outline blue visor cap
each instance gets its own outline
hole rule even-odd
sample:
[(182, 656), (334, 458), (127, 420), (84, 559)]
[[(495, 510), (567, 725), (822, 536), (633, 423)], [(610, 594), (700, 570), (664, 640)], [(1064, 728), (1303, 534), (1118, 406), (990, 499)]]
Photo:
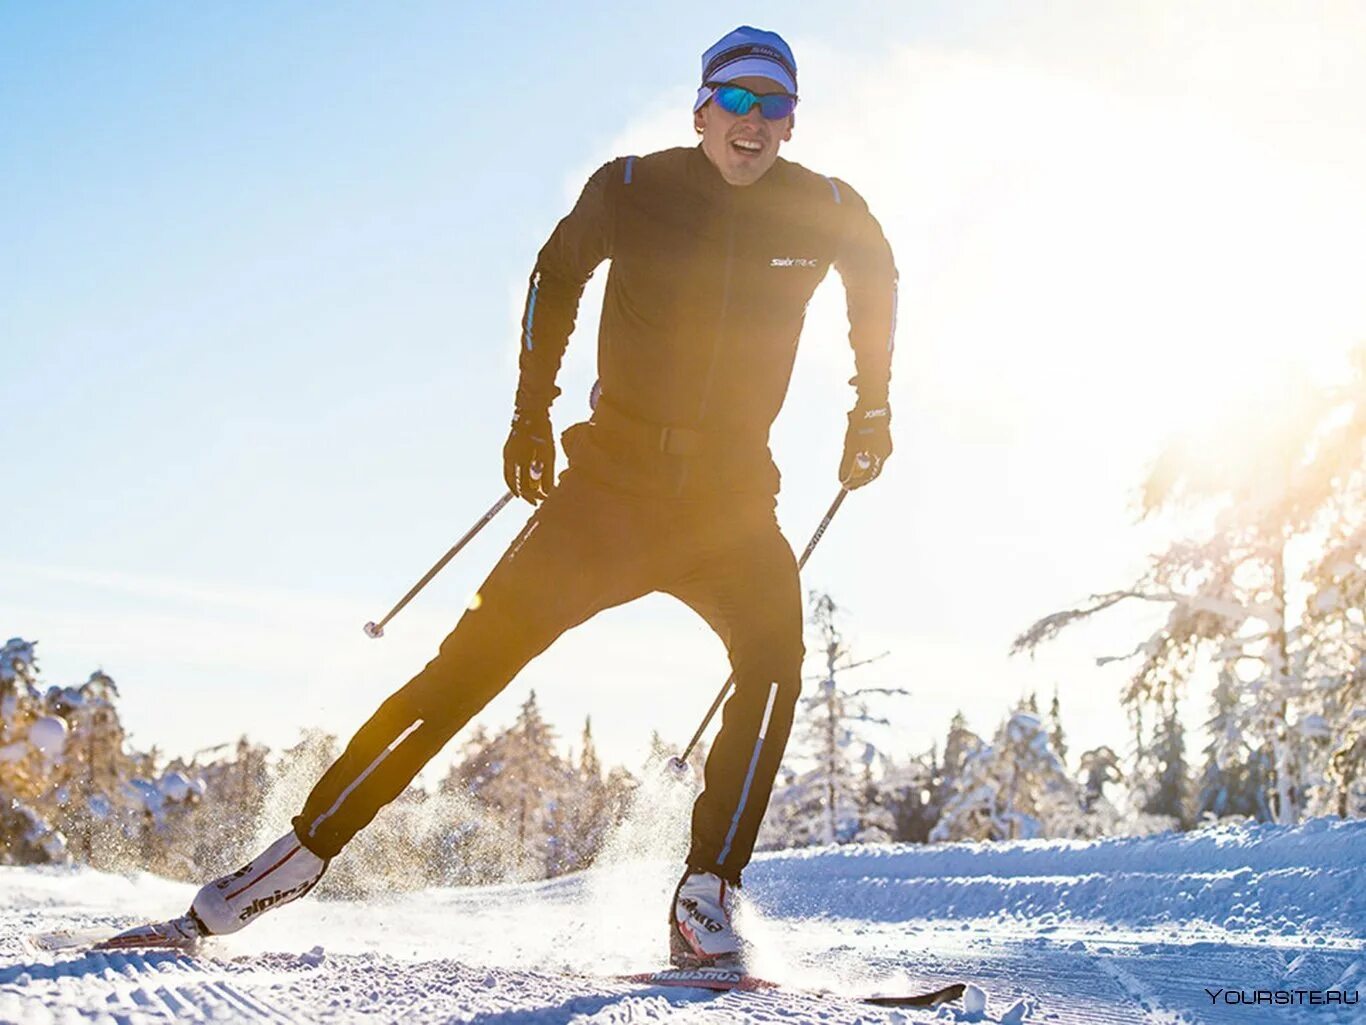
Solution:
[(752, 76), (767, 78), (792, 95), (797, 95), (797, 72), (795, 59), (789, 46), (778, 34), (742, 25), (725, 36), (705, 52), (702, 58), (702, 83), (693, 110), (699, 110), (712, 96), (711, 84), (721, 84)]

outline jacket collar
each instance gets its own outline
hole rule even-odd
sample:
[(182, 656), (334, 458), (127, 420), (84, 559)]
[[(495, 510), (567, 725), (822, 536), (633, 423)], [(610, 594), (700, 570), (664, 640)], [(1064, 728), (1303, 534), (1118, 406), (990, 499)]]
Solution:
[(774, 164), (759, 180), (748, 186), (733, 186), (726, 182), (719, 171), (706, 154), (700, 142), (693, 149), (689, 158), (689, 166), (691, 177), (710, 192), (748, 199), (765, 193), (774, 186), (781, 173), (780, 168), (785, 162), (780, 156)]

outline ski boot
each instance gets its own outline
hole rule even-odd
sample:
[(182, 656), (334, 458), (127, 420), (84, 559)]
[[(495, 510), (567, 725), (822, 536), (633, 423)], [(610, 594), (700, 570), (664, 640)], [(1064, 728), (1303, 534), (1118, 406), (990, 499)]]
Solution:
[(326, 870), (327, 863), (302, 846), (292, 830), (242, 868), (201, 888), (186, 914), (169, 920), (137, 926), (93, 945), (98, 950), (153, 948), (194, 950), (204, 938), (238, 931), (263, 912), (303, 896), (313, 888)]
[(192, 902), (188, 915), (207, 935), (219, 935), (236, 932), (265, 911), (303, 897), (319, 882), (328, 864), (301, 844), (292, 830), (242, 868), (202, 887)]
[(677, 968), (692, 970), (709, 968), (743, 971), (741, 942), (734, 930), (728, 905), (731, 885), (715, 875), (690, 868), (685, 871), (675, 893), (670, 918), (670, 961)]

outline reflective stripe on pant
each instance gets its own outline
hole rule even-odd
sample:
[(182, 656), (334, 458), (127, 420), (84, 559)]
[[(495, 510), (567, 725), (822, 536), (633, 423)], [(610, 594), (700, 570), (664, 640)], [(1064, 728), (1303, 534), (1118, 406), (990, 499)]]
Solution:
[[(727, 643), (737, 678), (736, 689), (724, 708), (722, 728), (707, 763), (706, 787), (695, 809), (693, 855), (734, 879), (748, 859), (789, 730), (800, 677), (802, 618), (795, 560), (774, 519), (771, 498), (686, 500), (631, 496), (609, 491), (570, 470), (508, 549), (434, 659), (406, 685), (384, 702), (317, 784), (293, 825), (304, 844), (324, 859), (332, 857), (389, 802), (399, 795), (428, 761), (530, 661), (565, 631), (602, 610), (656, 590), (675, 594), (700, 612)], [(763, 744), (757, 742), (770, 690), (774, 693)]]

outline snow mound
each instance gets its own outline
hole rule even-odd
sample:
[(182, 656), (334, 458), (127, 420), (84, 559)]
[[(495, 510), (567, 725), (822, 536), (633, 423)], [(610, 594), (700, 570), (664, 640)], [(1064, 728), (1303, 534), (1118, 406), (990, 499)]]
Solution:
[(924, 918), (1011, 918), (1036, 922), (1042, 917), (1144, 927), (1172, 924), (1288, 934), (1304, 931), (1347, 938), (1366, 939), (1366, 820), (1317, 819), (1295, 827), (1248, 824), (1159, 836), (1081, 841), (1043, 840), (998, 843), (817, 848), (760, 855), (746, 872), (746, 884), (766, 912), (786, 917), (837, 916), (886, 922)]

